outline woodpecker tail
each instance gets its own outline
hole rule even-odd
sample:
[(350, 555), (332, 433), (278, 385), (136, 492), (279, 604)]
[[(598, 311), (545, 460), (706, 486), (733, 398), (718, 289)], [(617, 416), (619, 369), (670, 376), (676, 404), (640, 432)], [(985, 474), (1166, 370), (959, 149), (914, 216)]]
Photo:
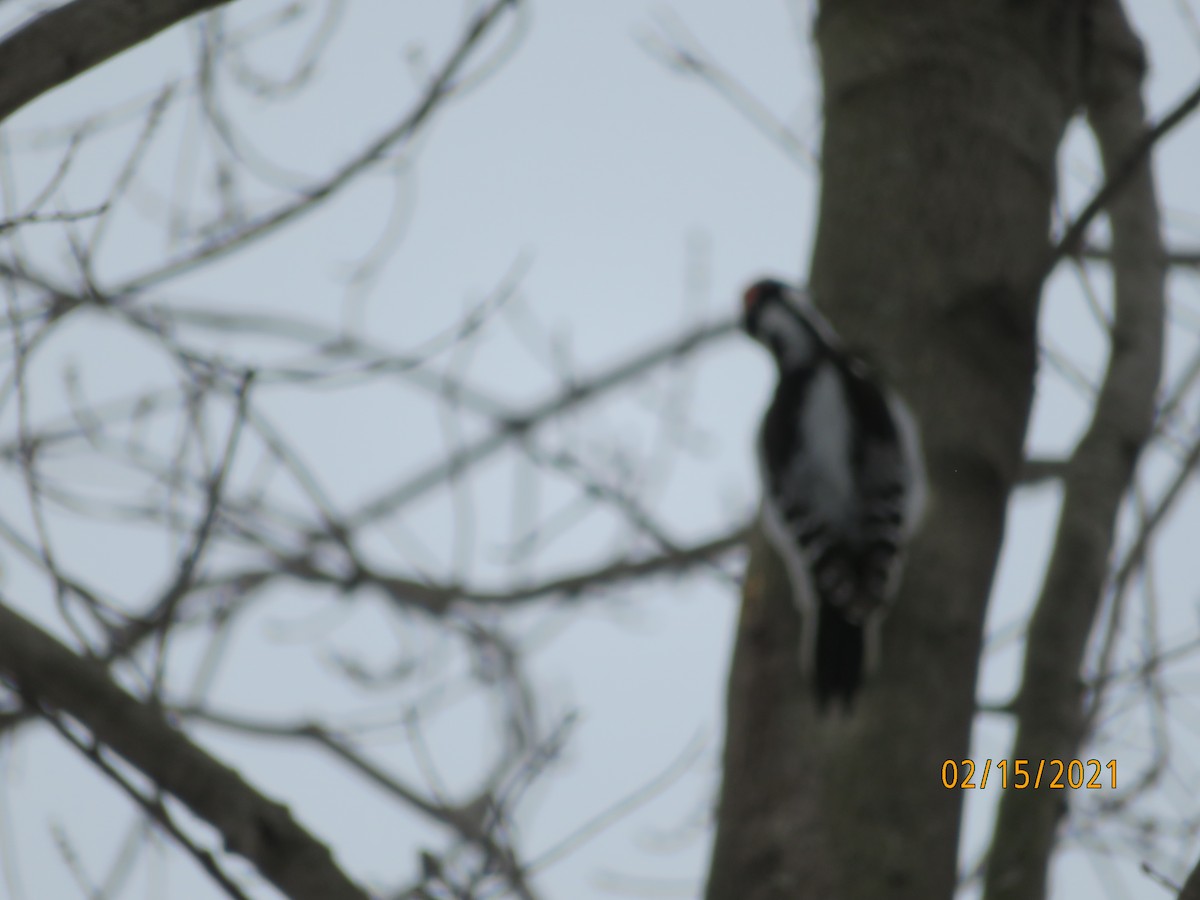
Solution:
[(813, 671), (812, 675), (819, 710), (825, 711), (831, 703), (839, 703), (848, 711), (863, 680), (867, 652), (866, 625), (849, 621), (841, 610), (826, 602), (821, 602), (819, 606)]

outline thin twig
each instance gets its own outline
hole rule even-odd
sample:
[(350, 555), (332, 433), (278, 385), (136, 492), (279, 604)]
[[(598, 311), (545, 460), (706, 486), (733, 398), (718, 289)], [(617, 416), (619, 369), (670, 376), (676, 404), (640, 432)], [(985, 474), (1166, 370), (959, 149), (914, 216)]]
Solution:
[(1185, 120), (1200, 104), (1200, 82), (1163, 117), (1137, 140), (1121, 162), (1106, 174), (1105, 181), (1051, 250), (1034, 283), (1040, 286), (1062, 259), (1078, 252), (1086, 231), (1092, 222), (1136, 173), (1161, 139)]

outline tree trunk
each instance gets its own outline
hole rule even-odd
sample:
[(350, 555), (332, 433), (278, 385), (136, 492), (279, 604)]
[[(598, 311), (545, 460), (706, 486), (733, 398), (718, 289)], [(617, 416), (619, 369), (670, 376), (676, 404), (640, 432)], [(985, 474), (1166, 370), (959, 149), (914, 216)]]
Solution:
[(931, 501), (911, 553), (897, 606), (884, 627), (882, 661), (849, 717), (817, 720), (795, 664), (797, 622), (776, 562), (761, 542), (752, 554), (730, 681), (725, 771), (708, 898), (840, 898), (851, 900), (950, 898), (954, 893), (962, 795), (941, 785), (941, 763), (967, 757), (986, 603), (1003, 533), (1008, 496), (1019, 472), (1035, 374), (1040, 276), (1051, 248), (1049, 229), (1059, 141), (1079, 101), (1087, 25), (1083, 2), (1001, 2), (825, 0), (816, 20), (825, 96), (822, 196), (810, 281), (815, 299), (852, 349), (867, 357), (907, 398), (921, 424)]

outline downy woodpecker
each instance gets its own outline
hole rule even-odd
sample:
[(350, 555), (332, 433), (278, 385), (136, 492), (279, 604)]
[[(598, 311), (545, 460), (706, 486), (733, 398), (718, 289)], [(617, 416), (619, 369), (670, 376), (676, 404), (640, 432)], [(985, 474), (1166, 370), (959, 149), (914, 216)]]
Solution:
[(837, 699), (848, 708), (865, 675), (879, 658), (879, 627), (898, 586), (906, 542), (918, 523), (924, 505), (925, 479), (916, 422), (899, 396), (878, 381), (864, 362), (848, 353), (832, 329), (812, 305), (806, 291), (774, 280), (761, 280), (745, 290), (743, 329), (771, 352), (778, 368), (778, 383), (759, 432), (757, 450), (762, 490), (761, 522), (764, 533), (786, 567), (793, 599), (802, 615), (801, 669), (812, 682), (820, 709)]

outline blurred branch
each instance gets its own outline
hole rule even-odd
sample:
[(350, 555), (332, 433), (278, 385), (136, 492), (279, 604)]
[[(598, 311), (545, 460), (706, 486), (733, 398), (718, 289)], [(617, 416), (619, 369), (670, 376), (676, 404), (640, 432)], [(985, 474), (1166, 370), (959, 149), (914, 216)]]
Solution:
[(685, 357), (715, 340), (734, 333), (736, 325), (731, 319), (702, 325), (683, 335), (673, 337), (624, 361), (580, 384), (569, 384), (556, 395), (508, 419), (486, 436), (452, 454), (450, 458), (434, 463), (418, 474), (384, 491), (382, 495), (348, 516), (348, 524), (355, 527), (374, 521), (423, 496), (452, 477), (490, 457), (513, 440), (522, 437), (546, 421), (606, 393), (625, 382), (640, 376), (664, 363)]
[[(1165, 262), (1168, 267), (1179, 268), (1200, 268), (1200, 250), (1177, 250), (1167, 250), (1165, 257)], [(1078, 255), (1087, 260), (1107, 262), (1113, 262), (1113, 250), (1109, 247), (1102, 247), (1091, 244), (1086, 244)]]
[(561, 838), (529, 864), (532, 871), (545, 869), (577, 849), (623, 818), (629, 815), (637, 808), (660, 794), (696, 764), (705, 745), (699, 735), (689, 742), (675, 759), (646, 783), (615, 802)]
[(1040, 484), (1041, 482), (1061, 479), (1066, 472), (1068, 461), (1063, 459), (1039, 458), (1029, 458), (1023, 461), (1021, 469), (1018, 475), (1018, 485), (1024, 487)]
[(0, 42), (0, 123), (33, 99), (186, 19), (225, 3), (230, 0), (156, 0), (152, 4), (135, 0), (75, 0), (38, 16)]
[[(107, 393), (85, 363), (64, 366), (66, 405), (41, 402), (20, 435), (0, 444), (0, 465), (30, 476), (28, 503), (54, 512), (39, 536), (22, 508), (0, 518), (0, 537), (15, 568), (57, 592), (63, 618), (83, 605), (91, 617), (62, 643), (14, 610), (0, 606), (0, 678), (1, 738), (43, 718), (143, 810), (135, 824), (172, 835), (234, 897), (239, 889), (222, 875), (219, 846), (242, 855), (289, 897), (362, 897), (319, 841), (232, 769), (193, 744), (190, 734), (220, 720), (206, 706), (232, 634), (281, 591), (318, 587), (317, 612), (287, 621), (303, 630), (364, 609), (346, 600), (367, 594), (373, 614), (395, 628), (394, 655), (381, 662), (314, 643), (313, 662), (330, 661), (360, 694), (413, 675), (431, 683), (404, 720), (421, 773), (407, 784), (376, 762), (365, 739), (322, 714), (293, 727), (225, 719), (224, 726), (323, 749), (327, 767), (365, 777), (373, 789), (449, 828), (449, 850), (415, 852), (426, 875), (413, 896), (473, 898), (497, 893), (532, 898), (525, 865), (515, 853), (519, 800), (561, 752), (567, 726), (545, 733), (521, 654), (558, 622), (509, 641), (497, 624), (508, 609), (545, 598), (571, 600), (659, 575), (717, 566), (744, 538), (741, 524), (689, 545), (662, 531), (633, 484), (654, 483), (644, 462), (591, 470), (578, 460), (547, 454), (539, 461), (572, 479), (587, 504), (609, 504), (655, 539), (564, 574), (518, 566), (475, 587), (465, 559), (439, 582), (421, 582), (423, 533), (393, 556), (407, 523), (380, 521), (411, 498), (452, 488), (455, 476), (501, 449), (538, 455), (534, 430), (653, 374), (682, 381), (672, 365), (734, 330), (730, 320), (700, 326), (698, 312), (685, 320), (692, 329), (580, 379), (562, 367), (542, 402), (512, 409), (498, 382), (472, 386), (460, 370), (436, 371), (437, 356), (477, 335), (520, 286), (521, 260), (490, 296), (412, 351), (398, 352), (346, 314), (338, 327), (240, 308), (221, 310), (166, 290), (165, 282), (329, 213), (329, 201), (371, 174), (402, 168), (437, 111), (488, 74), (522, 32), (498, 26), (507, 7), (520, 11), (519, 0), (472, 3), (443, 60), (423, 69), (413, 97), (329, 167), (250, 191), (238, 178), (263, 174), (238, 133), (216, 148), (184, 122), (174, 189), (161, 189), (156, 175), (168, 102), (199, 98), (213, 118), (227, 71), (214, 68), (240, 40), (217, 15), (204, 22), (206, 69), (136, 110), (94, 115), (79, 123), (59, 167), (32, 204), (7, 212), (0, 229), (13, 251), (0, 264), (19, 364), (0, 386), (0, 405), (53, 377), (56, 355), (31, 375), (22, 363), (69, 319), (96, 317), (142, 351), (128, 397)], [(390, 491), (350, 495), (340, 478), (347, 453), (327, 472), (309, 453), (309, 415), (288, 419), (290, 397), (316, 390), (397, 386), (468, 416), (471, 438)], [(461, 803), (451, 787), (460, 773), (423, 742), (416, 711), (444, 710), (466, 692), (485, 695), (499, 733), (480, 779)], [(56, 212), (54, 199), (81, 175), (75, 151), (144, 116), (125, 160), (114, 159), (115, 179), (93, 211)], [(134, 568), (89, 566), (85, 546), (75, 575), (60, 570), (45, 549), (60, 522), (124, 547)], [(164, 226), (164, 251), (153, 244), (131, 277), (125, 264), (108, 266), (130, 246), (119, 233), (131, 211)], [(0, 43), (0, 99), (12, 62), (3, 52), (65, 11), (119, 9), (119, 0), (59, 3), (59, 8)], [(18, 226), (60, 222), (63, 254), (45, 258), (22, 246)], [(452, 667), (411, 650), (413, 633), (458, 641)], [(270, 16), (268, 29), (304, 12), (310, 4), (286, 4)], [(175, 656), (200, 644), (200, 663), (179, 668)], [(135, 587), (109, 585), (109, 570), (136, 578)], [(364, 505), (348, 518), (341, 510), (348, 494)], [(431, 625), (410, 614), (414, 609), (442, 617)], [(175, 796), (199, 819), (180, 815)], [(289, 682), (277, 699), (297, 699)], [(95, 228), (73, 223), (99, 215)]]
[(387, 575), (364, 565), (350, 578), (320, 567), (313, 556), (282, 558), (262, 569), (244, 570), (201, 583), (196, 587), (212, 589), (235, 585), (243, 592), (260, 588), (274, 578), (285, 574), (308, 582), (330, 584), (348, 590), (375, 586), (404, 607), (414, 607), (440, 617), (455, 603), (504, 607), (512, 607), (547, 598), (578, 599), (590, 593), (667, 573), (682, 574), (695, 568), (710, 566), (713, 561), (745, 543), (747, 528), (743, 522), (692, 545), (633, 560), (613, 560), (569, 574), (505, 590), (489, 590), (463, 585), (420, 582), (404, 577)]
[(224, 489), (229, 471), (235, 460), (240, 437), (246, 420), (250, 386), (253, 380), (253, 372), (245, 372), (236, 390), (236, 404), (235, 417), (227, 436), (221, 460), (209, 479), (205, 494), (203, 514), (193, 530), (187, 551), (179, 559), (174, 577), (145, 624), (158, 634), (158, 662), (155, 673), (155, 690), (160, 689), (165, 665), (165, 648), (166, 636), (181, 600), (191, 588), (197, 568), (209, 545), (218, 516), (222, 506)]
[(34, 224), (41, 224), (74, 222), (102, 215), (108, 210), (110, 204), (106, 203), (86, 210), (64, 212), (44, 213), (32, 212), (10, 219), (0, 220), (0, 233), (27, 225)]
[(495, 0), (475, 17), (442, 67), (435, 75), (419, 101), (403, 118), (325, 178), (299, 190), (297, 198), (251, 218), (220, 237), (126, 281), (112, 292), (117, 295), (133, 294), (192, 270), (201, 264), (236, 251), (315, 209), (334, 196), (357, 177), (395, 151), (397, 145), (411, 138), (420, 129), (454, 92), (456, 79), (473, 51), (508, 7), (516, 7), (520, 0)]
[(679, 547), (636, 496), (636, 486), (629, 487), (627, 473), (616, 465), (607, 478), (596, 472), (574, 453), (564, 450), (545, 452), (530, 442), (522, 442), (521, 448), (532, 462), (556, 472), (576, 484), (581, 492), (580, 501), (590, 506), (596, 503), (605, 503), (615, 508), (636, 532), (647, 537), (663, 551), (670, 554), (678, 554)]
[(109, 747), (221, 834), (225, 849), (245, 857), (272, 884), (292, 900), (366, 900), (367, 894), (338, 870), (327, 847), (301, 828), (286, 807), (260, 794), (237, 773), (191, 742), (185, 734), (171, 727), (158, 711), (119, 687), (99, 662), (81, 657), (9, 607), (0, 602), (0, 676), (30, 704), (44, 713), (65, 713), (88, 729), (95, 741)]
[[(1112, 664), (1119, 627), (1119, 616), (1123, 598), (1135, 573), (1143, 566), (1154, 536), (1170, 511), (1183, 494), (1200, 465), (1200, 440), (1196, 440), (1155, 506), (1144, 515), (1132, 544), (1124, 555), (1110, 580), (1110, 588), (1113, 606), (1099, 655), (1097, 674), (1091, 685), (1092, 691), (1084, 718), (1086, 731), (1090, 732), (1097, 719), (1108, 688), (1115, 680)], [(1162, 654), (1152, 654), (1143, 669), (1161, 664), (1166, 656)]]
[[(1158, 142), (1193, 113), (1200, 104), (1200, 83), (1152, 127), (1144, 130), (1135, 141), (1120, 149), (1120, 155), (1113, 158), (1106, 158), (1105, 181), (1052, 249), (1036, 283), (1041, 284), (1063, 258), (1076, 254), (1092, 221), (1109, 207), (1122, 190), (1144, 170), (1148, 159)], [(1159, 238), (1153, 262), (1160, 264), (1168, 259), (1168, 255)], [(1122, 248), (1114, 236), (1112, 253), (1121, 254)], [(1136, 55), (1139, 65), (1146, 66), (1140, 45)]]
[[(1155, 187), (1148, 156), (1155, 143), (1200, 103), (1200, 87), (1156, 126), (1147, 128), (1142, 93), (1145, 56), (1118, 0), (1102, 0), (1095, 13), (1097, 58), (1092, 82), (1087, 85), (1086, 110), (1105, 165), (1106, 181), (1053, 251), (1053, 261), (1074, 250), (1091, 220), (1107, 208), (1113, 237), (1114, 318), (1109, 365), (1095, 403), (1092, 421), (1068, 462), (1063, 478), (1063, 501), (1051, 559), (1030, 624), (1020, 691), (1014, 705), (1018, 722), (1012, 757), (1028, 759), (1067, 759), (1077, 756), (1087, 727), (1081, 694), (1080, 676), (1086, 645), (1104, 595), (1117, 513), (1132, 481), (1139, 452), (1152, 433), (1156, 393), (1162, 366), (1165, 264)], [(1044, 789), (1006, 792), (1001, 797), (986, 878), (985, 900), (1034, 900), (1045, 896), (1049, 865), (1064, 804), (1060, 794)]]
[[(105, 758), (101, 746), (83, 741), (72, 732), (57, 714), (40, 709), (41, 714), (60, 735), (123, 791), (145, 814), (147, 818), (165, 830), (233, 900), (249, 900), (232, 879), (221, 869), (212, 853), (202, 848), (177, 826), (162, 801), (161, 795), (147, 797)], [(99, 897), (104, 894), (93, 892)]]
[(781, 121), (744, 85), (714, 59), (678, 16), (664, 12), (660, 17), (658, 34), (648, 34), (640, 40), (644, 50), (668, 67), (685, 75), (692, 75), (710, 86), (729, 103), (731, 107), (793, 160), (815, 170), (819, 164), (816, 151), (801, 141), (794, 131)]
[(577, 598), (590, 592), (667, 573), (681, 574), (697, 567), (706, 566), (719, 557), (743, 545), (746, 539), (747, 524), (739, 523), (732, 528), (705, 540), (638, 560), (618, 560), (596, 568), (507, 591), (489, 593), (476, 591), (464, 596), (464, 600), (486, 604), (513, 605), (547, 597)]
[(346, 740), (318, 723), (272, 724), (193, 707), (175, 710), (181, 715), (241, 733), (286, 740), (299, 739), (314, 743), (330, 753), (385, 792), (434, 821), (450, 829), (468, 843), (477, 847), (488, 858), (499, 864), (506, 880), (520, 899), (532, 900), (533, 895), (514, 851), (509, 847), (500, 845), (486, 826), (487, 812), (493, 801), (492, 792), (488, 789), (464, 803), (451, 806), (426, 797), (368, 759)]

